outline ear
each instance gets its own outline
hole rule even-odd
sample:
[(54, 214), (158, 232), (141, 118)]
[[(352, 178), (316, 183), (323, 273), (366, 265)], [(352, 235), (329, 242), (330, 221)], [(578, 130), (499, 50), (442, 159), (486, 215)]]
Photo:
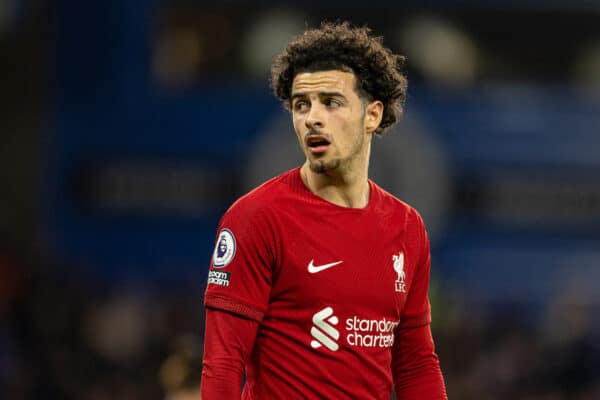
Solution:
[(382, 101), (377, 100), (370, 103), (366, 106), (364, 122), (364, 127), (366, 132), (370, 134), (374, 132), (379, 126), (382, 120), (384, 107)]

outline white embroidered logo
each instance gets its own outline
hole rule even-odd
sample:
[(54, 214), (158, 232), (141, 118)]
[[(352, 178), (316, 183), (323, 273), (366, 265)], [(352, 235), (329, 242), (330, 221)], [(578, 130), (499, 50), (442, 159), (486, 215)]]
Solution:
[(317, 273), (324, 270), (332, 267), (342, 263), (344, 261), (339, 261), (322, 265), (316, 266), (314, 264), (314, 260), (311, 260), (308, 266), (308, 272), (311, 273)]
[(399, 252), (399, 254), (393, 256), (393, 267), (397, 274), (398, 274), (398, 278), (395, 282), (395, 291), (403, 293), (406, 293), (405, 281), (404, 262), (404, 256), (403, 252)]
[(323, 345), (332, 351), (336, 351), (340, 348), (336, 341), (338, 340), (340, 336), (339, 331), (332, 326), (339, 323), (337, 316), (333, 315), (334, 311), (331, 307), (327, 307), (314, 314), (312, 319), (313, 325), (311, 329), (311, 335), (315, 340), (311, 340), (311, 346), (316, 349), (321, 347)]

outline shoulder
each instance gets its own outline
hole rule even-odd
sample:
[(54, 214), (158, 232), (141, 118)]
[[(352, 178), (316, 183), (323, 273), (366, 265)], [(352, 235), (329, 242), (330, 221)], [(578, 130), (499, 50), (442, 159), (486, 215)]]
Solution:
[(425, 224), (421, 215), (415, 208), (378, 186), (374, 185), (378, 191), (380, 202), (380, 206), (383, 210), (387, 210), (389, 216), (387, 220), (391, 220), (394, 225), (400, 226), (404, 233), (406, 240), (407, 246), (414, 249), (419, 255), (419, 259), (424, 260), (429, 254), (429, 240), (426, 229)]
[(269, 180), (237, 199), (229, 208), (226, 212), (225, 216), (248, 219), (273, 214), (281, 202), (280, 200), (286, 197), (290, 190), (290, 186), (293, 176), (297, 169), (295, 169), (284, 173)]
[(389, 215), (396, 220), (400, 220), (404, 222), (408, 228), (424, 229), (424, 225), (423, 220), (420, 214), (414, 207), (390, 193), (371, 181), (372, 188), (376, 191), (380, 203), (378, 207), (382, 213)]

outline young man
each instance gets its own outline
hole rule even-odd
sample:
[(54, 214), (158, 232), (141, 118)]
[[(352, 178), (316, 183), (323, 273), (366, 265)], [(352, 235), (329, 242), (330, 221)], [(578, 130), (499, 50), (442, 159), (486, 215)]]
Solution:
[(291, 111), (295, 130), (306, 161), (303, 166), (277, 176), (238, 200), (223, 216), (218, 231), (205, 297), (206, 325), (202, 385), (203, 400), (239, 400), (244, 373), (247, 379), (240, 398), (249, 400), (287, 399), (366, 399), (389, 400), (393, 386), (398, 399), (446, 399), (446, 393), (430, 330), (430, 308), (427, 294), (430, 269), (429, 243), (422, 219), (416, 211), (367, 179), (371, 140), (400, 118), (406, 93), (406, 78), (399, 72), (403, 58), (393, 54), (366, 28), (354, 28), (347, 24), (323, 24), (319, 29), (309, 30), (293, 40), (277, 58), (272, 69), (272, 84), (276, 94)]

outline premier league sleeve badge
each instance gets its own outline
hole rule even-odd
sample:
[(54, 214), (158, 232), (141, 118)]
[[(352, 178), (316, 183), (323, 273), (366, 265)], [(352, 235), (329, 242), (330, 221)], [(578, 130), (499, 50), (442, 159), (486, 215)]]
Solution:
[(213, 254), (213, 266), (216, 268), (223, 268), (229, 264), (233, 259), (235, 255), (236, 249), (236, 243), (235, 238), (232, 232), (228, 229), (222, 229), (219, 233)]

